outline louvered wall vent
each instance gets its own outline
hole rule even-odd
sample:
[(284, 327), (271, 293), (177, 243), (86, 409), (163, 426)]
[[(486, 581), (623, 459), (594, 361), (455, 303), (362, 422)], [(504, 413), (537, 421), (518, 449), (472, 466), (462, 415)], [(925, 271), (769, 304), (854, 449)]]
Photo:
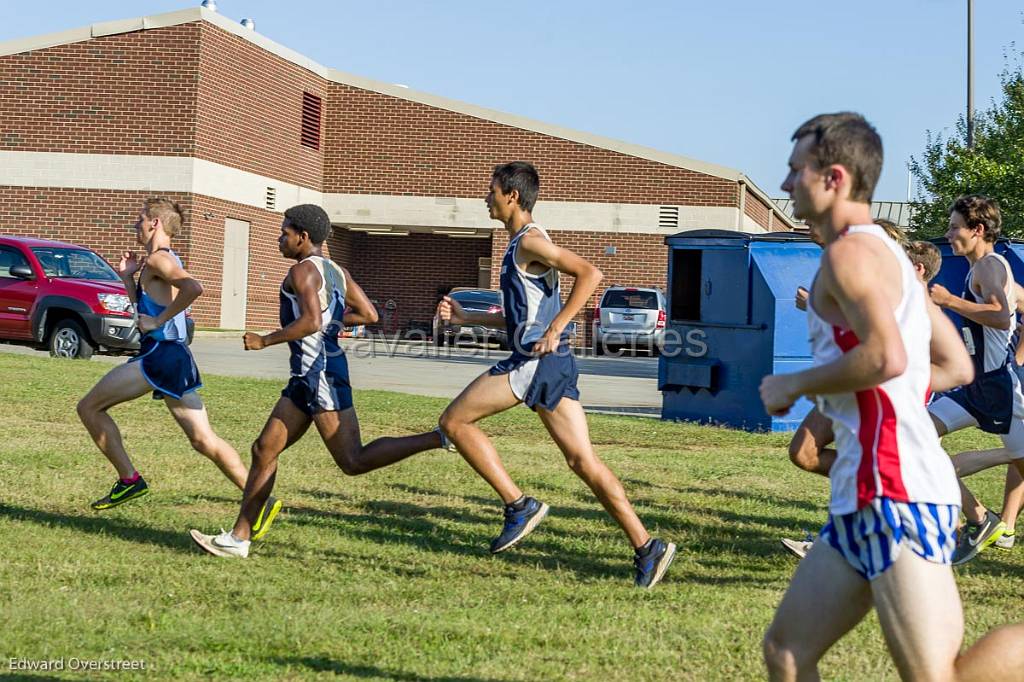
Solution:
[(272, 186), (266, 186), (266, 198), (265, 202), (267, 210), (276, 210), (277, 205), (277, 201), (276, 188)]
[(316, 150), (320, 150), (320, 130), (321, 122), (322, 102), (321, 98), (309, 93), (303, 92), (302, 117), (301, 144)]
[(663, 228), (676, 229), (679, 225), (679, 206), (661, 206), (659, 209), (659, 227)]

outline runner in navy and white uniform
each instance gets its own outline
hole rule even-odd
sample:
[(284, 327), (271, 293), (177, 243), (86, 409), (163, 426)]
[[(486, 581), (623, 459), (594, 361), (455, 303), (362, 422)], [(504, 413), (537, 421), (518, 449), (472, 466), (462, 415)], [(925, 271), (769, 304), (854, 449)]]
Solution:
[(281, 285), (279, 317), (281, 328), (265, 335), (247, 332), (242, 341), (247, 352), (286, 342), (289, 348), (290, 379), (252, 449), (253, 461), (241, 508), (233, 529), (213, 536), (191, 529), (190, 536), (204, 550), (217, 556), (247, 558), (251, 539), (256, 538), (261, 509), (273, 489), (279, 454), (304, 435), (310, 424), (314, 424), (337, 465), (346, 475), (358, 475), (392, 464), (418, 452), (445, 446), (439, 429), (414, 436), (381, 438), (363, 446), (354, 407), (346, 354), (338, 339), (343, 327), (376, 323), (378, 314), (368, 298), (346, 269), (322, 255), (322, 245), (332, 230), (329, 218), (321, 207), (307, 203), (286, 210), (277, 244), (283, 256), (296, 261)]
[[(1016, 326), (1017, 290), (1008, 261), (992, 250), (1001, 230), (1001, 213), (995, 200), (979, 195), (959, 197), (951, 208), (949, 227), (946, 236), (954, 253), (965, 256), (971, 264), (965, 283), (962, 297), (954, 295), (940, 285), (932, 286), (932, 299), (939, 305), (957, 313), (963, 322), (962, 335), (975, 367), (975, 381), (935, 399), (929, 408), (940, 436), (971, 426), (1001, 436), (1003, 448), (962, 453), (955, 458), (957, 473), (966, 476), (991, 467), (1012, 462), (1020, 471), (1024, 471), (1024, 396), (1015, 367), (1013, 338)], [(961, 481), (963, 508), (967, 523), (959, 538), (954, 564), (969, 561), (1002, 537), (1007, 528), (998, 515), (982, 506)]]
[[(506, 506), (503, 532), (490, 544), (494, 554), (508, 549), (532, 531), (546, 514), (549, 506), (523, 493), (507, 473), (492, 443), (477, 424), (479, 420), (523, 403), (535, 410), (575, 473), (581, 477), (623, 529), (634, 547), (635, 585), (650, 589), (663, 577), (675, 554), (675, 545), (651, 537), (635, 513), (618, 479), (594, 453), (577, 385), (578, 370), (565, 333), (570, 322), (588, 301), (603, 276), (593, 265), (570, 251), (555, 245), (545, 231), (533, 221), (531, 213), (539, 191), (539, 177), (533, 166), (521, 161), (498, 166), (493, 173), (486, 201), (491, 217), (504, 223), (510, 240), (502, 260), (500, 282), (504, 313), (469, 313), (448, 296), (438, 305), (441, 318), (456, 323), (506, 328), (513, 353), (470, 384), (444, 412), (440, 426), (470, 465), (494, 488)], [(565, 304), (561, 303), (558, 277), (564, 272), (576, 280)]]
[(783, 190), (792, 197), (795, 216), (815, 223), (826, 245), (808, 304), (808, 320), (815, 366), (797, 373), (765, 376), (759, 392), (769, 414), (785, 414), (802, 394), (816, 397), (819, 409), (833, 421), (837, 455), (830, 471), (832, 491), (828, 521), (796, 572), (764, 639), (764, 656), (772, 680), (817, 679), (819, 658), (874, 607), (890, 652), (903, 679), (952, 679), (982, 672), (1015, 679), (1024, 674), (1024, 653), (1018, 646), (1024, 627), (1014, 626), (998, 629), (958, 658), (963, 635), (962, 610), (951, 566), (959, 498), (954, 469), (940, 444), (925, 407), (931, 381), (947, 388), (973, 379), (972, 364), (951, 323), (928, 300), (904, 251), (871, 221), (870, 199), (882, 167), (881, 139), (859, 114), (842, 113), (817, 116), (798, 128)]

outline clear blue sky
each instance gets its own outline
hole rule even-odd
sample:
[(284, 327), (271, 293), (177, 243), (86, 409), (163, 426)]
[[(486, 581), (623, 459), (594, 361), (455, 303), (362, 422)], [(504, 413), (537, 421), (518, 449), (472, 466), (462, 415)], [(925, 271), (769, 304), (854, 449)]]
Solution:
[[(861, 111), (877, 126), (885, 141), (886, 163), (876, 200), (904, 200), (907, 193), (907, 161), (922, 152), (928, 131), (949, 131), (966, 104), (966, 0), (850, 0), (846, 2), (738, 0), (718, 3), (695, 0), (648, 0), (636, 3), (572, 0), (503, 2), (396, 0), (217, 0), (220, 13), (232, 19), (255, 18), (257, 31), (323, 64), (347, 72), (711, 162), (742, 170), (772, 196), (779, 196), (793, 128), (815, 113), (845, 109)], [(0, 41), (57, 31), (97, 22), (165, 12), (198, 5), (200, 0), (45, 0), (1, 0)], [(1024, 48), (1024, 6), (1016, 0), (975, 0), (975, 103), (982, 109), (996, 94), (1006, 51)]]

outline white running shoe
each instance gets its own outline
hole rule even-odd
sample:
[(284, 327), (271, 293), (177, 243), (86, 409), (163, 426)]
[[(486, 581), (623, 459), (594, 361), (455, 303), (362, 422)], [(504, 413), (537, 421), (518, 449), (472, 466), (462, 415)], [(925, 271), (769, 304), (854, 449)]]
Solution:
[(995, 541), (994, 546), (1004, 550), (1009, 550), (1013, 548), (1015, 543), (1015, 535), (1013, 531), (1006, 531), (999, 539)]
[(804, 558), (811, 548), (814, 542), (810, 540), (801, 541), (784, 538), (781, 541), (782, 545), (790, 552), (799, 558)]
[(441, 448), (451, 452), (456, 452), (457, 450), (453, 443), (450, 440), (443, 430), (438, 426), (432, 430), (438, 434), (441, 440)]
[(192, 528), (190, 535), (194, 542), (206, 552), (215, 556), (226, 557), (247, 558), (251, 541), (241, 541), (236, 539), (228, 532), (222, 529), (220, 534), (215, 536), (204, 534)]

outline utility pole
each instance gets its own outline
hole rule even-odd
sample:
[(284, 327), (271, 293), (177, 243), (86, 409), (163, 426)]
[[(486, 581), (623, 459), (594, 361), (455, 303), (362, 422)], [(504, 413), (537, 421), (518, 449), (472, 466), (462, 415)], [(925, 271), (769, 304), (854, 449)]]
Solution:
[(974, 115), (973, 92), (973, 10), (974, 0), (967, 0), (967, 112), (966, 116), (967, 130), (967, 145), (968, 149), (973, 149), (974, 145)]

